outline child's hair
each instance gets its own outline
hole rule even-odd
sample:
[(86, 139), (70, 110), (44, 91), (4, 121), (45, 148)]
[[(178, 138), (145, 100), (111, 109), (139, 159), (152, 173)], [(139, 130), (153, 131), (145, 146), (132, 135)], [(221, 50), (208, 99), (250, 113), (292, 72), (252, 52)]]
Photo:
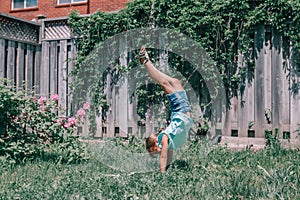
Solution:
[(151, 148), (155, 146), (155, 139), (158, 135), (158, 133), (155, 133), (151, 135), (147, 138), (146, 139), (145, 143), (146, 141), (146, 148), (149, 153), (152, 152)]
[(159, 133), (165, 129), (163, 128), (162, 128), (158, 131), (160, 132), (155, 133), (154, 133), (147, 138), (146, 138), (145, 142), (146, 144), (146, 148), (149, 153), (153, 152), (152, 151), (151, 148), (155, 146), (155, 139), (158, 137)]

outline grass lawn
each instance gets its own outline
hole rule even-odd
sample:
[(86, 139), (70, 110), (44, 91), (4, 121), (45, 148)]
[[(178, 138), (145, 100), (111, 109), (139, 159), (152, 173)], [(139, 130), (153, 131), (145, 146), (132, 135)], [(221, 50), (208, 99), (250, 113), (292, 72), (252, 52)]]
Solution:
[[(184, 151), (176, 157), (166, 173), (162, 175), (159, 171), (152, 168), (150, 164), (147, 172), (143, 158), (134, 157), (134, 163), (137, 168), (132, 167), (130, 153), (126, 154), (127, 161), (124, 157), (117, 158), (124, 160), (114, 164), (114, 169), (106, 165), (112, 165), (109, 161), (113, 155), (122, 154), (122, 150), (133, 152), (142, 152), (142, 145), (138, 139), (130, 143), (119, 140), (113, 142), (114, 146), (122, 149), (116, 153), (111, 145), (109, 148), (99, 144), (90, 144), (91, 157), (88, 161), (77, 164), (66, 164), (47, 161), (36, 161), (12, 167), (0, 164), (0, 199), (119, 199), (198, 199), (202, 200), (211, 199), (289, 199), (300, 200), (300, 157), (299, 150), (263, 150), (255, 152), (249, 150), (239, 151), (229, 150), (223, 147), (211, 146), (206, 143), (194, 142), (186, 146)], [(154, 161), (153, 166), (157, 165), (157, 159), (150, 159)]]

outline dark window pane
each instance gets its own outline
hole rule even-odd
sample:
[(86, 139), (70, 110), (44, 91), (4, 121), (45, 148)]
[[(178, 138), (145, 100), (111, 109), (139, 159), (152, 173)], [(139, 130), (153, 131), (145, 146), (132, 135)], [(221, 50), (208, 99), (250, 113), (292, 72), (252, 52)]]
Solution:
[(22, 8), (24, 8), (24, 0), (13, 0), (13, 9)]
[(73, 0), (73, 2), (86, 2), (86, 0)]
[(26, 0), (26, 7), (36, 7), (38, 3), (38, 0)]
[(59, 4), (64, 4), (71, 3), (71, 0), (59, 0)]

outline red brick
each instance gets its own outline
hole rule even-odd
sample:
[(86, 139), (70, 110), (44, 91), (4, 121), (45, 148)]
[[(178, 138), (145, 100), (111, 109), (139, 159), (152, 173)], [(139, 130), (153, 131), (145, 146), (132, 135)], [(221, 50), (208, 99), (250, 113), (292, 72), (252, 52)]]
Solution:
[(72, 10), (78, 10), (80, 14), (91, 14), (99, 10), (104, 12), (108, 12), (117, 11), (121, 9), (125, 8), (126, 4), (129, 0), (89, 0), (85, 3), (76, 4), (72, 4), (64, 6), (57, 6), (57, 0), (38, 0), (38, 5), (37, 9), (21, 10), (15, 11), (17, 10), (11, 10), (11, 5), (12, 0), (0, 0), (0, 12), (6, 13), (10, 15), (28, 20), (37, 19), (37, 15), (43, 15), (49, 18), (67, 17)]

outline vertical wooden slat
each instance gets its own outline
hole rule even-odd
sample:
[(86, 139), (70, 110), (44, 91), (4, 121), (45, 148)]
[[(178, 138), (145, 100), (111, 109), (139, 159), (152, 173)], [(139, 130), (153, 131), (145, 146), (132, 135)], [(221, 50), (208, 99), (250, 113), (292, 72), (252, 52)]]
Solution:
[[(118, 123), (120, 132), (119, 133), (121, 137), (127, 137), (128, 129), (128, 81), (127, 74), (124, 74), (121, 80), (119, 80), (119, 85), (120, 85), (119, 89), (119, 93), (117, 97), (117, 101), (119, 105), (119, 111), (118, 115), (119, 119)], [(119, 49), (120, 55), (119, 62), (120, 60), (120, 65), (123, 66), (127, 67), (127, 55), (126, 42), (125, 38), (121, 38), (119, 42)]]
[(48, 95), (49, 93), (49, 42), (42, 42), (42, 54), (41, 67), (41, 71), (40, 75), (41, 79), (40, 86), (40, 91), (41, 95)]
[[(57, 62), (58, 54), (57, 41), (52, 41), (50, 45), (50, 80), (50, 93), (53, 94), (57, 94), (58, 92), (58, 69)], [(61, 59), (66, 59), (64, 58), (63, 58)], [(63, 56), (65, 56), (64, 54)], [(62, 66), (61, 64), (60, 66)]]
[[(291, 94), (289, 95), (290, 97), (290, 129), (291, 139), (296, 140), (298, 135), (298, 132), (297, 132), (300, 127), (300, 119), (299, 115), (300, 111), (300, 93), (293, 93), (290, 90)], [(291, 70), (296, 71), (297, 66), (296, 65), (296, 59), (297, 53), (292, 47), (293, 45), (291, 41), (290, 44), (290, 65)], [(291, 87), (294, 83), (300, 83), (300, 75), (298, 78), (297, 74), (293, 73), (291, 73), (290, 82)]]
[(35, 57), (34, 66), (35, 64), (34, 73), (34, 80), (35, 92), (38, 96), (40, 93), (40, 87), (41, 79), (40, 75), (41, 71), (41, 54), (42, 56), (41, 50), (41, 46), (36, 46)]
[(26, 58), (25, 73), (26, 89), (31, 90), (33, 86), (33, 49), (32, 45), (28, 44), (27, 45), (26, 47), (27, 51)]
[(230, 112), (232, 113), (230, 113), (231, 119), (231, 129), (234, 130), (238, 130), (238, 124), (237, 126), (238, 120), (238, 103), (239, 105), (238, 100), (236, 97), (233, 97), (231, 100), (231, 108)]
[[(248, 111), (249, 107), (248, 94), (248, 81), (247, 79), (245, 83), (245, 88), (242, 94), (239, 94), (239, 97), (240, 101), (238, 103), (238, 109), (239, 113), (238, 122), (238, 132), (240, 137), (247, 137), (248, 123)], [(239, 51), (238, 60), (238, 67), (244, 70), (245, 66), (245, 63), (243, 54), (240, 52)], [(242, 100), (244, 101), (243, 105), (241, 101)]]
[[(253, 122), (255, 122), (255, 94), (254, 90), (256, 85), (255, 80), (254, 78), (251, 83), (248, 83), (248, 101), (249, 105), (248, 114), (248, 120), (249, 124)], [(254, 128), (253, 126), (252, 128)]]
[(152, 115), (152, 108), (150, 105), (150, 107), (147, 111), (145, 115), (146, 115), (146, 119), (145, 124), (146, 130), (145, 137), (149, 137), (153, 132), (154, 130), (151, 119)]
[[(90, 122), (88, 116), (87, 116), (82, 123), (82, 135), (80, 136), (87, 137), (91, 136), (89, 132)], [(89, 93), (86, 98), (86, 101), (89, 102), (90, 102)], [(82, 106), (81, 104), (80, 107)]]
[(231, 136), (231, 114), (230, 110), (226, 110), (224, 113), (224, 117), (223, 118), (224, 122), (222, 135), (227, 136)]
[(283, 109), (287, 106), (283, 105), (283, 81), (284, 74), (282, 68), (282, 39), (280, 35), (274, 31), (273, 32), (272, 53), (272, 67), (273, 65), (272, 76), (273, 77), (272, 84), (273, 89), (272, 96), (273, 104), (272, 113), (273, 129), (278, 128), (281, 134), (282, 132), (282, 119)]
[[(281, 68), (282, 74), (281, 78), (282, 84), (282, 96), (281, 94), (282, 99), (281, 116), (282, 114), (281, 120), (280, 120), (282, 124), (282, 132), (289, 132), (290, 126), (290, 89), (289, 80), (288, 75), (289, 77), (289, 71), (283, 67), (283, 40), (282, 42), (283, 38), (281, 35), (281, 48), (279, 56), (280, 56), (281, 62)], [(283, 133), (281, 133), (281, 138), (283, 137)]]
[(11, 83), (15, 83), (15, 59), (16, 61), (15, 56), (16, 56), (15, 53), (15, 42), (10, 40), (8, 42), (8, 47), (7, 64), (7, 78), (13, 82)]
[(17, 88), (19, 88), (23, 87), (23, 82), (25, 79), (25, 60), (24, 49), (25, 47), (23, 43), (19, 43), (18, 45), (17, 56), (17, 62), (16, 75), (17, 73), (16, 82)]
[(114, 110), (115, 108), (114, 103), (114, 99), (113, 99), (115, 95), (114, 94), (114, 88), (111, 87), (112, 78), (110, 74), (107, 77), (107, 85), (106, 92), (109, 109), (107, 112), (107, 132), (106, 136), (109, 137), (113, 137), (114, 135), (114, 125), (115, 127), (114, 118)]
[(259, 25), (256, 30), (255, 33), (254, 41), (255, 55), (255, 78), (256, 82), (255, 87), (255, 128), (256, 136), (262, 138), (264, 137), (264, 128), (265, 116), (264, 118), (265, 110), (265, 100), (264, 91), (265, 91), (264, 78), (265, 74), (264, 73), (264, 58), (265, 48), (264, 44), (265, 40), (264, 26), (263, 25)]
[[(139, 136), (138, 134), (137, 117), (137, 107), (135, 91), (131, 91), (134, 92), (128, 95), (133, 95), (129, 97), (130, 99), (128, 102), (128, 127), (131, 127), (132, 133), (134, 135)], [(129, 58), (128, 63), (132, 62), (132, 59), (134, 59), (133, 53), (129, 53)], [(128, 87), (131, 83), (131, 86), (135, 80), (132, 80), (128, 79)], [(132, 75), (134, 72), (133, 68), (130, 72)], [(127, 45), (130, 46), (130, 44)], [(132, 41), (127, 41), (130, 42)]]
[(5, 76), (5, 60), (6, 54), (5, 45), (5, 41), (4, 39), (0, 39), (0, 78), (4, 78)]
[(65, 40), (61, 40), (60, 43), (59, 61), (58, 64), (58, 75), (59, 73), (58, 80), (58, 87), (59, 103), (62, 109), (66, 110), (67, 94), (67, 81), (66, 83), (67, 75), (67, 68), (66, 70), (67, 64), (66, 65), (67, 57), (67, 41)]
[(73, 104), (74, 102), (72, 93), (71, 89), (71, 85), (72, 85), (74, 80), (71, 74), (73, 70), (75, 65), (76, 51), (76, 47), (73, 40), (72, 41), (70, 51), (68, 51), (68, 61), (69, 59), (68, 66), (68, 99), (67, 108), (68, 113), (66, 114), (71, 115), (75, 113), (72, 113), (74, 108)]
[[(266, 115), (267, 115), (265, 119), (267, 123), (271, 123), (272, 122), (271, 118), (272, 118), (271, 114), (272, 110), (272, 82), (271, 63), (272, 52), (271, 47), (271, 35), (270, 31), (272, 30), (267, 29), (270, 27), (266, 27), (266, 33), (264, 45), (265, 45), (264, 67), (265, 79), (264, 78), (265, 86), (264, 90), (265, 96), (265, 109)], [(268, 119), (269, 120), (271, 121), (268, 122)]]

